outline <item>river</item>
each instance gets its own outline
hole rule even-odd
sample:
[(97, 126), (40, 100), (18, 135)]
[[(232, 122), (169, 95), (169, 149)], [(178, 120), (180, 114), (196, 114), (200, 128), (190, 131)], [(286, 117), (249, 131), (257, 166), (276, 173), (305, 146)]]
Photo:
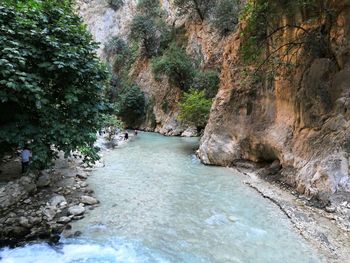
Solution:
[(314, 251), (296, 231), (283, 213), (272, 203), (262, 197), (243, 183), (244, 175), (228, 168), (203, 166), (193, 153), (198, 146), (198, 139), (192, 138), (165, 137), (150, 133), (140, 133), (138, 137), (133, 139), (127, 144), (107, 153), (104, 158), (106, 166), (95, 171), (88, 181), (101, 203), (99, 207), (87, 213), (84, 219), (73, 223), (73, 229), (83, 233), (79, 238), (69, 239), (62, 239), (60, 244), (52, 247), (46, 244), (33, 244), (14, 249), (4, 249), (0, 252), (1, 262), (32, 263), (53, 263), (134, 262), (205, 262), (280, 263), (321, 262)]

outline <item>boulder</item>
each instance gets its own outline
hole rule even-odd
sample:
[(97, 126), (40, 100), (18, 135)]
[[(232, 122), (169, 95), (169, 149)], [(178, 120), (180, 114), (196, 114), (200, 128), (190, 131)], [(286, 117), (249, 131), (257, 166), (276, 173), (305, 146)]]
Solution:
[(183, 137), (194, 137), (198, 136), (198, 132), (196, 127), (190, 127), (186, 129), (181, 135)]
[(23, 217), (20, 217), (19, 219), (19, 223), (22, 227), (29, 228), (32, 226), (27, 218)]
[(36, 184), (38, 188), (39, 187), (46, 187), (50, 185), (51, 183), (51, 179), (49, 174), (45, 172), (46, 173), (42, 173), (39, 177)]
[(56, 207), (62, 203), (66, 203), (67, 202), (65, 197), (61, 195), (56, 195), (52, 197), (49, 202), (50, 202), (50, 205)]
[(87, 196), (81, 196), (81, 202), (88, 205), (93, 205), (98, 203), (97, 199), (93, 198), (95, 197)]
[(47, 217), (47, 220), (50, 221), (55, 217), (56, 213), (55, 209), (53, 208), (55, 207), (46, 207), (42, 210), (42, 214)]
[(37, 187), (34, 181), (33, 177), (25, 176), (24, 176), (19, 179), (19, 184), (23, 187), (26, 192), (31, 193), (35, 193), (37, 189)]
[(75, 216), (84, 214), (85, 212), (85, 208), (81, 206), (77, 205), (75, 206), (73, 206), (68, 209), (68, 213)]

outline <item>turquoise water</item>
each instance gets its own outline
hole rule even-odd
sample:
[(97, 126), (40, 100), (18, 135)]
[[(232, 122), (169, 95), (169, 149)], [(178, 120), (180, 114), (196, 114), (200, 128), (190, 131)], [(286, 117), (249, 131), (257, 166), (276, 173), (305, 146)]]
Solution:
[(244, 176), (231, 169), (205, 166), (200, 163), (193, 153), (198, 146), (198, 138), (171, 138), (149, 133), (141, 133), (138, 137), (116, 150), (106, 154), (105, 161), (106, 166), (96, 171), (89, 179), (90, 186), (95, 189), (96, 195), (101, 202), (101, 206), (87, 214), (85, 218), (73, 224), (73, 229), (83, 233), (79, 239), (63, 239), (61, 244), (55, 247), (51, 247), (45, 244), (38, 244), (12, 250), (7, 249), (1, 251), (2, 262), (44, 262), (89, 262), (213, 262), (272, 263), (276, 262), (295, 263), (321, 262), (312, 250), (296, 232), (284, 214), (273, 204), (242, 183)]

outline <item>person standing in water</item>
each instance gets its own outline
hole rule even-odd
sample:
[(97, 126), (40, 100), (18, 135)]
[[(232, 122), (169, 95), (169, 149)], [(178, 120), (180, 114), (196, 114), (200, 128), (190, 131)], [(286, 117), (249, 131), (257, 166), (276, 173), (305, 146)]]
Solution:
[(136, 129), (134, 132), (134, 136), (137, 136), (138, 135), (138, 131)]
[(22, 152), (21, 153), (22, 172), (22, 174), (26, 172), (28, 170), (30, 159), (32, 156), (32, 154), (27, 145), (26, 144)]
[(124, 140), (128, 140), (128, 138), (129, 136), (127, 131), (126, 131), (124, 136)]

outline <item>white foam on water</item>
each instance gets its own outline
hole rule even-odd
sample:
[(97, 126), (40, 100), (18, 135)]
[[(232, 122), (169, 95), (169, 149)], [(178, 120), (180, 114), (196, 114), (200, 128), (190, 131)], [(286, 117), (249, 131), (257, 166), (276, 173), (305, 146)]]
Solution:
[(0, 250), (1, 263), (82, 263), (138, 263), (155, 262), (164, 263), (169, 262), (159, 256), (160, 255), (155, 255), (147, 249), (140, 247), (140, 245), (129, 242), (123, 242), (119, 240), (110, 242), (107, 244), (103, 244), (85, 243), (89, 241), (81, 240), (64, 240), (64, 242), (73, 242), (54, 247), (44, 244), (34, 244), (12, 249), (7, 248)]

